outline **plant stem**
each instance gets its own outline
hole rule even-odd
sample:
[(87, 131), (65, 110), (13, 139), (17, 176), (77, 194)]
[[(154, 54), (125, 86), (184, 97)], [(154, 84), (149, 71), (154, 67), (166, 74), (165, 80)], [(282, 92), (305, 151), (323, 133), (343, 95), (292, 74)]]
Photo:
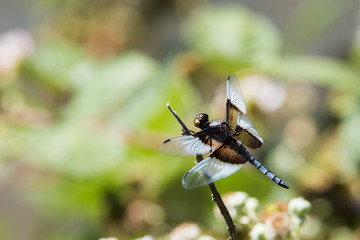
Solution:
[[(214, 183), (213, 183), (208, 184), (208, 185), (212, 194), (212, 201), (214, 201), (217, 205), (226, 223), (229, 236), (229, 240), (238, 240), (237, 231), (236, 232), (236, 227), (231, 217), (229, 212), (224, 203)], [(203, 158), (202, 155), (196, 155), (197, 162), (199, 162), (204, 159)]]
[[(238, 240), (237, 231), (236, 232), (236, 227), (231, 217), (229, 212), (224, 203), (214, 183), (213, 183), (208, 184), (208, 185), (212, 194), (212, 201), (214, 201), (217, 205), (226, 223), (229, 236), (229, 240)], [(168, 102), (167, 104), (168, 108), (182, 126), (182, 131), (184, 135), (191, 135), (191, 132), (177, 114), (170, 106)], [(196, 158), (198, 163), (203, 160), (203, 156), (201, 155), (196, 155)]]

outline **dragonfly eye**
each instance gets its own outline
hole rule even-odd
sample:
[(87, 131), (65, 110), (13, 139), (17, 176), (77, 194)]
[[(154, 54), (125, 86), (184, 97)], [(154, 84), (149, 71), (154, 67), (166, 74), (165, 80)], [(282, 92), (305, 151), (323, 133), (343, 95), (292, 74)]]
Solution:
[(208, 115), (206, 113), (202, 113), (197, 115), (194, 121), (194, 125), (199, 128), (201, 129), (204, 128), (209, 121)]

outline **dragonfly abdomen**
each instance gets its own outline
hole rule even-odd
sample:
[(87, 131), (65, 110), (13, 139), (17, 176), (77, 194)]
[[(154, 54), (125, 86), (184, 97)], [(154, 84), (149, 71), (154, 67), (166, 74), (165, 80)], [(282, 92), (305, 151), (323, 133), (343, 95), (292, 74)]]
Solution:
[(247, 156), (248, 162), (249, 162), (265, 175), (274, 182), (278, 185), (284, 188), (289, 189), (289, 186), (281, 179), (272, 172), (255, 158), (252, 154), (247, 151), (245, 147), (243, 147), (244, 153), (245, 151)]

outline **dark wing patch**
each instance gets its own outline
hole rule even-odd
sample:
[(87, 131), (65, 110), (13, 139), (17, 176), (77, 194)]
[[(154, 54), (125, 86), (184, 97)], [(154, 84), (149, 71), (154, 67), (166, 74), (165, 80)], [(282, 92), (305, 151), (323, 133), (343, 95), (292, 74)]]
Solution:
[(232, 104), (230, 99), (227, 99), (226, 108), (226, 115), (225, 119), (228, 123), (234, 130), (237, 124), (237, 117), (240, 113), (240, 111), (236, 106)]
[(233, 75), (229, 75), (227, 79), (227, 99), (240, 111), (244, 114), (246, 114), (246, 107), (244, 99), (242, 92), (240, 88), (238, 79)]
[(252, 122), (250, 118), (245, 115), (240, 113), (238, 116), (237, 123), (235, 130), (237, 133), (237, 138), (245, 145), (254, 149), (259, 147), (262, 145), (263, 141), (260, 135)]
[(225, 115), (225, 119), (228, 123), (237, 133), (236, 138), (242, 142), (245, 145), (251, 148), (258, 148), (262, 145), (263, 141), (260, 135), (256, 129), (254, 125), (250, 119), (246, 114), (246, 107), (244, 99), (239, 85), (238, 80), (235, 76), (229, 75), (227, 79), (227, 99)]
[(262, 144), (263, 142), (258, 139), (259, 138), (254, 137), (251, 133), (244, 129), (241, 129), (241, 128), (237, 131), (238, 135), (235, 137), (239, 140), (246, 146), (247, 146), (253, 149), (259, 148)]
[(246, 107), (243, 95), (239, 86), (238, 80), (235, 76), (231, 75), (229, 75), (227, 79), (227, 100), (225, 114), (225, 119), (229, 124), (234, 129), (237, 123), (237, 118), (240, 113), (246, 114)]
[(229, 139), (216, 149), (210, 156), (215, 158), (223, 162), (233, 164), (243, 164), (247, 162), (247, 159), (240, 153), (243, 151), (240, 147), (241, 142), (240, 144), (236, 139), (230, 138)]

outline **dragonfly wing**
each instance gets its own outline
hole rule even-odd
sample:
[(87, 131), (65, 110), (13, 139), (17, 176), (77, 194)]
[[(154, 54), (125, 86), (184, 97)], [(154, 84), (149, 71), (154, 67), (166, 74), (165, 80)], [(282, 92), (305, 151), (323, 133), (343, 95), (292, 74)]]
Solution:
[(254, 125), (249, 117), (244, 114), (239, 113), (238, 117), (236, 130), (238, 134), (237, 138), (245, 145), (253, 149), (258, 148), (263, 144), (263, 140)]
[(188, 135), (186, 136), (182, 136), (169, 139), (163, 142), (161, 149), (162, 152), (167, 155), (183, 156), (204, 155), (209, 154), (213, 149), (212, 142), (210, 138), (209, 137), (205, 138), (202, 138), (196, 137), (192, 135)]
[(207, 157), (207, 158), (198, 163), (189, 171), (185, 174), (182, 180), (182, 183), (185, 189), (192, 189), (209, 184), (215, 181), (222, 179), (231, 175), (237, 171), (241, 168), (243, 164), (232, 164), (223, 162), (215, 158), (211, 157)]
[(239, 85), (238, 79), (233, 75), (229, 75), (227, 79), (227, 99), (225, 115), (225, 119), (229, 124), (231, 127), (235, 128), (235, 127), (237, 123), (237, 116), (241, 113), (246, 114), (246, 107), (243, 95)]
[(189, 171), (185, 174), (182, 181), (184, 188), (191, 189), (199, 187), (213, 182), (229, 176), (238, 171), (247, 160), (241, 153), (242, 153), (241, 143), (233, 138), (229, 138), (213, 152), (210, 156), (198, 163)]
[(254, 125), (250, 119), (246, 114), (246, 107), (243, 95), (242, 94), (238, 80), (234, 75), (229, 75), (227, 79), (227, 94), (226, 115), (225, 120), (227, 120), (230, 126), (237, 131), (238, 135), (237, 138), (245, 145), (252, 148), (258, 148), (262, 145), (263, 141), (260, 135), (256, 129)]

